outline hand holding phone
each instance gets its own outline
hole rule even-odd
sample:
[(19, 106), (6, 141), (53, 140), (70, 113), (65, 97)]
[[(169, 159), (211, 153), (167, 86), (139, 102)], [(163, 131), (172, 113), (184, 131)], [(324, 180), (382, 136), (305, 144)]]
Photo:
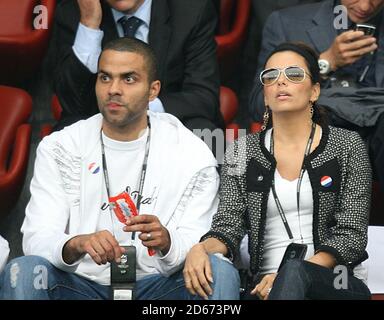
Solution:
[(335, 38), (331, 46), (325, 51), (320, 54), (320, 59), (325, 59), (330, 63), (332, 71), (335, 71), (345, 66), (353, 64), (355, 62), (365, 55), (376, 50), (378, 46), (376, 42), (376, 38), (371, 35), (365, 35), (374, 32), (374, 29), (367, 26), (363, 27), (359, 25), (360, 30), (350, 30), (342, 33)]
[[(363, 38), (366, 38), (373, 37), (375, 33), (376, 28), (377, 27), (371, 24), (365, 23), (363, 25), (363, 23), (361, 24), (356, 24), (354, 31), (360, 31), (364, 32), (364, 34)], [(372, 51), (368, 52), (372, 55), (374, 54), (374, 51)], [(363, 74), (362, 78), (364, 78), (365, 74)]]
[(374, 25), (370, 24), (356, 24), (355, 28), (353, 29), (356, 31), (362, 31), (364, 32), (364, 36), (373, 36), (375, 32), (376, 28)]

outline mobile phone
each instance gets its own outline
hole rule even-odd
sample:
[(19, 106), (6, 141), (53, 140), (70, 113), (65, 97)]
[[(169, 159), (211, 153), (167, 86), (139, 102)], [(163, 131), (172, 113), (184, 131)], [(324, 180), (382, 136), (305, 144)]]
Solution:
[(375, 32), (376, 28), (374, 25), (365, 23), (366, 24), (356, 24), (355, 29), (353, 30), (358, 31), (363, 31), (365, 36), (373, 36)]
[(125, 250), (121, 257), (120, 263), (116, 263), (115, 261), (111, 261), (110, 266), (111, 285), (110, 286), (110, 298), (113, 300), (135, 300), (136, 296), (136, 246), (123, 246)]
[(121, 255), (121, 259), (120, 263), (116, 263), (115, 261), (111, 261), (110, 264), (111, 283), (119, 283), (136, 282), (136, 250), (135, 246), (121, 246), (125, 248), (125, 252)]
[(290, 243), (287, 247), (282, 260), (279, 266), (278, 271), (279, 272), (280, 270), (287, 261), (294, 259), (304, 260), (307, 250), (307, 245), (303, 244), (294, 243)]

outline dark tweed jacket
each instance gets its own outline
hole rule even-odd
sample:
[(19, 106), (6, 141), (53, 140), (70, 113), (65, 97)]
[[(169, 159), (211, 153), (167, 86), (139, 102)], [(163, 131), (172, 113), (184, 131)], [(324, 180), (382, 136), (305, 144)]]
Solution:
[[(359, 263), (365, 260), (368, 256), (365, 250), (367, 243), (367, 231), (371, 194), (371, 170), (369, 160), (364, 143), (357, 133), (342, 129), (327, 126), (323, 126), (322, 137), (319, 146), (305, 159), (305, 166), (308, 172), (313, 192), (313, 236), (315, 252), (324, 251), (333, 255), (336, 259), (338, 264), (342, 264), (352, 268)], [(251, 268), (251, 272), (256, 274), (262, 262), (267, 203), (276, 166), (276, 162), (274, 158), (264, 146), (265, 132), (248, 135), (235, 142), (227, 151), (221, 175), (220, 202), (218, 210), (213, 219), (211, 229), (202, 239), (213, 237), (222, 241), (228, 247), (230, 259), (236, 259), (239, 254), (240, 243), (247, 232), (249, 236), (249, 249)], [(319, 180), (324, 176), (330, 176), (333, 182), (330, 187), (323, 187)]]

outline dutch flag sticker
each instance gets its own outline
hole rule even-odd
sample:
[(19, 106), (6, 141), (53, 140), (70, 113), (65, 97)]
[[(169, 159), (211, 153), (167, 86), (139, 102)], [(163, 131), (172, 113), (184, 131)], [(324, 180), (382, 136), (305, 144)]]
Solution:
[(97, 174), (99, 172), (100, 168), (97, 164), (93, 162), (94, 163), (89, 164), (88, 169), (92, 174)]
[(327, 187), (326, 188), (331, 186), (333, 181), (331, 177), (329, 176), (323, 176), (320, 181), (320, 182), (323, 187)]

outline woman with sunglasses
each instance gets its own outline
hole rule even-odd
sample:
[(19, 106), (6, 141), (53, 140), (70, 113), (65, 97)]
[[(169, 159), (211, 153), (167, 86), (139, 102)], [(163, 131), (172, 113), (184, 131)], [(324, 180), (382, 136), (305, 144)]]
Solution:
[(251, 296), (261, 299), (370, 299), (370, 292), (365, 283), (367, 274), (361, 264), (367, 257), (366, 251), (368, 215), (370, 207), (371, 170), (364, 144), (357, 133), (328, 126), (323, 120), (316, 102), (320, 94), (318, 56), (312, 49), (301, 43), (284, 43), (276, 48), (267, 59), (265, 69), (260, 76), (264, 91), (266, 109), (264, 118), (263, 131), (238, 140), (227, 150), (225, 162), (222, 169), (219, 209), (213, 219), (211, 230), (191, 250), (187, 257), (184, 270), (185, 283), (190, 292), (206, 297), (211, 293), (210, 281), (217, 281), (221, 270), (211, 270), (209, 255), (219, 253), (234, 261), (240, 256), (239, 248), (244, 235), (248, 234), (250, 265), (253, 281), (250, 285)]

